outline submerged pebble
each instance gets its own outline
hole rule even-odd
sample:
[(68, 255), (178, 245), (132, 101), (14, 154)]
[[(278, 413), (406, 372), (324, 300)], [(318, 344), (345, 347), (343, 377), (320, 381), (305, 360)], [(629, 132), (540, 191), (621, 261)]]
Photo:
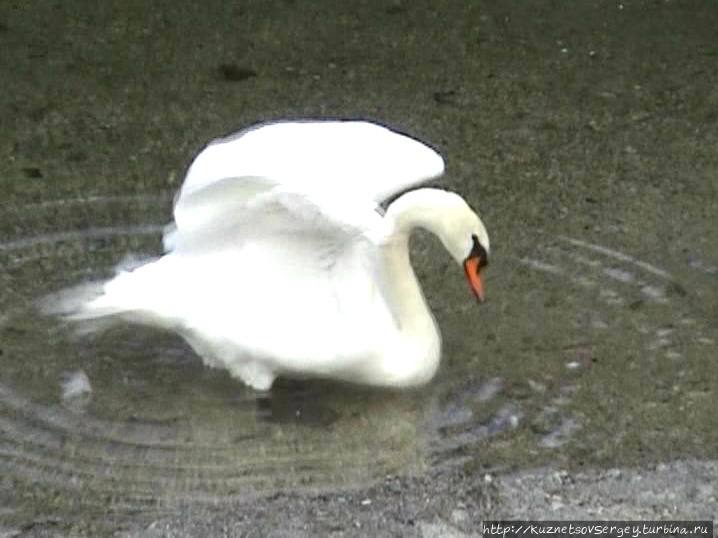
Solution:
[(88, 403), (92, 392), (92, 388), (88, 377), (85, 372), (81, 370), (71, 372), (64, 373), (61, 385), (61, 398), (64, 405), (74, 408), (83, 407)]

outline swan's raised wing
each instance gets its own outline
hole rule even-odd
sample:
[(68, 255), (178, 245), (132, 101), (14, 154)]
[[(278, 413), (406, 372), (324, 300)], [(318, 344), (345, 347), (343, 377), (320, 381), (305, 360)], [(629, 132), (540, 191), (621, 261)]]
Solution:
[(288, 121), (260, 125), (211, 143), (198, 155), (188, 171), (180, 198), (229, 177), (259, 177), (268, 178), (297, 192), (316, 193), (332, 193), (350, 198), (360, 197), (380, 204), (393, 195), (439, 176), (444, 172), (444, 161), (438, 153), (421, 142), (377, 124), (363, 121)]

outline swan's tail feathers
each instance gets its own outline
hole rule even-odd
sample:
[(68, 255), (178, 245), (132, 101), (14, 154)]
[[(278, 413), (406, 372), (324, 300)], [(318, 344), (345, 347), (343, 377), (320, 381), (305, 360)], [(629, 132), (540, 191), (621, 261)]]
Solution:
[(82, 317), (86, 311), (85, 306), (91, 303), (103, 295), (104, 282), (94, 281), (63, 289), (47, 296), (40, 300), (38, 305), (41, 312), (46, 315), (70, 318)]
[(75, 327), (79, 334), (99, 332), (107, 328), (114, 323), (123, 312), (121, 308), (108, 304), (102, 305), (106, 300), (104, 291), (106, 283), (102, 281), (93, 281), (61, 290), (43, 298), (38, 305), (40, 311), (45, 315), (58, 317), (64, 320), (78, 322)]
[(145, 266), (131, 271), (120, 269), (115, 277), (107, 281), (98, 281), (90, 282), (62, 290), (44, 299), (40, 305), (40, 310), (47, 315), (57, 316), (69, 321), (78, 322), (78, 330), (83, 333), (100, 331), (120, 319), (152, 324), (165, 324), (158, 316), (152, 314), (152, 305), (148, 302), (157, 283), (151, 281), (153, 276), (152, 271), (146, 271)]

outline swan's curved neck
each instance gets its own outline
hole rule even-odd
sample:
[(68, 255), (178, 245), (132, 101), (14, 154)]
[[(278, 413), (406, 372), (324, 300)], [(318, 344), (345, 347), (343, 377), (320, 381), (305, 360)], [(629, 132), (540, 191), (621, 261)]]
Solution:
[(427, 319), (431, 319), (427, 305), (410, 261), (409, 248), (409, 234), (403, 234), (394, 236), (382, 246), (382, 251), (385, 283), (388, 302), (400, 331), (408, 336), (414, 333), (418, 333), (427, 328)]
[(383, 383), (398, 386), (418, 385), (427, 382), (435, 373), (438, 366), (441, 350), (441, 338), (435, 321), (428, 307), (411, 264), (409, 252), (410, 233), (419, 226), (437, 235), (446, 247), (447, 228), (447, 216), (450, 212), (450, 205), (456, 203), (456, 195), (437, 189), (420, 189), (403, 194), (389, 206), (385, 214), (379, 251), (381, 258), (383, 294), (396, 322), (397, 330), (379, 364), (379, 374)]
[(392, 309), (402, 332), (414, 333), (420, 338), (422, 332), (436, 330), (433, 318), (430, 313), (410, 261), (409, 248), (409, 239), (412, 231), (419, 227), (426, 229), (436, 234), (440, 233), (434, 213), (437, 191), (433, 189), (420, 189), (403, 194), (389, 206), (384, 218), (387, 225), (387, 235), (382, 250), (387, 283), (387, 291), (390, 295)]
[(410, 261), (409, 240), (411, 232), (418, 226), (440, 234), (434, 209), (436, 204), (436, 196), (429, 193), (430, 189), (408, 192), (392, 203), (385, 214), (386, 234), (380, 250), (383, 261), (383, 276), (385, 297), (395, 319), (398, 331), (391, 347), (382, 362), (382, 375), (385, 382), (399, 386), (423, 384), (433, 376), (439, 363), (441, 341), (437, 326), (426, 302)]

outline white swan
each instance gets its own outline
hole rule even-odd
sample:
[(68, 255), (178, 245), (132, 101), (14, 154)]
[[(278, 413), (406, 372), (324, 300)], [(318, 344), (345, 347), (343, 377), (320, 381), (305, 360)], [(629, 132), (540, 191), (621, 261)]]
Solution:
[(440, 358), (440, 335), (411, 267), (408, 246), (411, 230), (419, 226), (435, 233), (455, 260), (462, 264), (473, 292), (480, 301), (485, 296), (479, 272), (487, 262), (490, 241), (481, 220), (458, 194), (425, 187), (402, 194), (383, 212), (377, 203), (443, 173), (443, 160), (435, 151), (415, 140), (373, 123), (353, 121), (308, 121), (265, 124), (211, 143), (196, 157), (175, 202), (174, 221), (164, 234), (166, 252), (163, 257), (121, 274), (104, 284), (101, 296), (83, 303), (73, 318), (114, 316), (175, 330), (187, 340), (209, 366), (223, 367), (256, 390), (268, 390), (278, 375), (327, 377), (374, 385), (401, 387), (426, 383), (435, 374)]

